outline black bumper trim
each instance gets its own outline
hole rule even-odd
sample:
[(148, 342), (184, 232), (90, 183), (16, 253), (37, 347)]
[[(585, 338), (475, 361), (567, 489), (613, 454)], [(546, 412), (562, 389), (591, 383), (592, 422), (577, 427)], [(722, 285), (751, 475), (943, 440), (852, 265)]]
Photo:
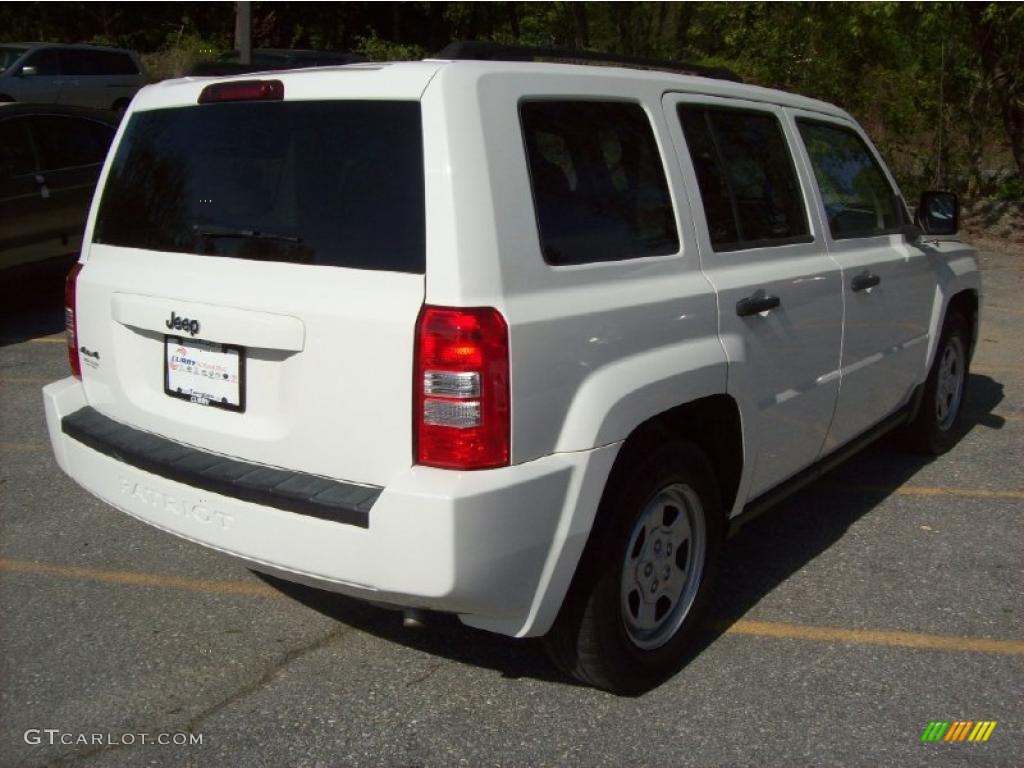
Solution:
[(334, 522), (365, 528), (369, 528), (369, 511), (383, 491), (382, 487), (351, 484), (299, 472), (277, 469), (208, 453), (117, 422), (87, 406), (62, 418), (62, 431), (73, 439), (99, 452), (142, 470), (167, 479), (224, 496)]

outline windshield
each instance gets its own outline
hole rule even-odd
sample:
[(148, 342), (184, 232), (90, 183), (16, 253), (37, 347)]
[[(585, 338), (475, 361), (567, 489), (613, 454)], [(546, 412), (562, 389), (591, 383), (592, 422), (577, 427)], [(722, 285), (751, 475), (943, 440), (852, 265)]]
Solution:
[(0, 46), (0, 72), (4, 71), (9, 67), (26, 52), (29, 48), (8, 46)]
[(417, 102), (361, 101), (274, 102), (218, 103), (134, 113), (129, 122), (104, 189), (94, 233), (95, 243), (205, 255), (419, 273), (423, 273), (425, 261), (424, 182), (420, 109)]

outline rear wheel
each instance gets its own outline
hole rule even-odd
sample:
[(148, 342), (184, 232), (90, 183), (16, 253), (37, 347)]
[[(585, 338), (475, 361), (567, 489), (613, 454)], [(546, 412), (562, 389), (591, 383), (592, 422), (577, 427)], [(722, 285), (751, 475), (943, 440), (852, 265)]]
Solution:
[(723, 521), (713, 471), (705, 455), (690, 443), (674, 441), (634, 452), (617, 467), (603, 497), (594, 531), (559, 615), (545, 642), (551, 656), (564, 672), (591, 685), (618, 693), (635, 693), (651, 688), (679, 669), (708, 599), (720, 549)]
[(907, 427), (906, 434), (910, 449), (917, 452), (934, 455), (944, 453), (953, 445), (958, 421), (966, 394), (969, 371), (969, 330), (967, 322), (960, 313), (948, 316), (943, 328), (917, 416)]

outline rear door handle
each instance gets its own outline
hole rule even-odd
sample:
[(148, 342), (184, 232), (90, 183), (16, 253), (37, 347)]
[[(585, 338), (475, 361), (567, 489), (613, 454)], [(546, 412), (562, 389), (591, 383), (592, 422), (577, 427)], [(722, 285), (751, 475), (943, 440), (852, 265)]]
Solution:
[(866, 271), (854, 277), (851, 282), (851, 286), (853, 291), (857, 292), (869, 289), (878, 286), (881, 281), (881, 277)]
[(752, 295), (737, 302), (736, 307), (736, 311), (737, 315), (742, 317), (749, 316), (772, 310), (780, 306), (781, 303), (779, 297), (765, 294), (764, 290), (759, 290)]

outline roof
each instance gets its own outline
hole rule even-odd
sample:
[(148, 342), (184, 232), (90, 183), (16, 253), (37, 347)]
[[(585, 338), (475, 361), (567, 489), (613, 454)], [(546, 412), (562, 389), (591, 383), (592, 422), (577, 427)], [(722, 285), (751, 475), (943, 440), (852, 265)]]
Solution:
[(357, 80), (374, 81), (373, 88), (385, 88), (375, 97), (418, 98), (433, 76), (462, 78), (469, 87), (477, 80), (494, 75), (509, 74), (592, 78), (596, 75), (642, 86), (647, 90), (654, 86), (664, 93), (687, 93), (760, 102), (852, 119), (844, 110), (832, 104), (779, 90), (707, 77), (617, 66), (497, 61), (428, 59), (423, 61), (337, 65), (241, 73), (224, 77), (189, 77), (161, 82), (143, 89), (135, 99), (135, 108), (150, 109), (158, 106), (181, 106), (195, 102), (202, 87), (216, 80), (250, 79), (261, 74), (285, 81), (289, 93), (303, 93), (299, 98), (317, 98), (323, 87), (322, 78), (345, 78), (347, 86), (354, 86)]
[(525, 74), (542, 74), (568, 76), (593, 76), (597, 74), (606, 77), (658, 86), (665, 92), (689, 93), (762, 102), (852, 119), (844, 110), (830, 103), (784, 91), (722, 79), (657, 70), (604, 65), (531, 62), (465, 60), (437, 60), (427, 59), (428, 63), (443, 64), (443, 71), (451, 69), (473, 76), (507, 73)]

